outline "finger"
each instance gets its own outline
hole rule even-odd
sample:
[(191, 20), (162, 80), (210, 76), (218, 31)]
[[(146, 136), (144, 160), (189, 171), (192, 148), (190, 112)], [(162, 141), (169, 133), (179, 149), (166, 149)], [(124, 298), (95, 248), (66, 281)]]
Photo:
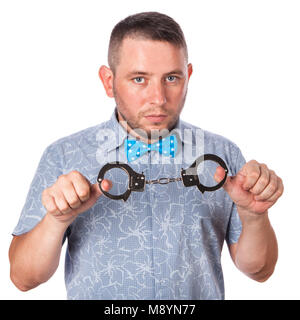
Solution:
[(214, 175), (215, 182), (216, 180), (218, 183), (222, 181), (225, 176), (225, 171), (223, 167), (219, 166), (216, 169), (216, 171)]
[(269, 182), (265, 188), (261, 192), (256, 194), (255, 199), (260, 201), (269, 199), (277, 190), (278, 186), (278, 181), (277, 177), (275, 173), (271, 172), (270, 175)]
[(78, 208), (81, 204), (81, 202), (70, 179), (68, 175), (64, 175), (60, 176), (57, 182), (57, 184), (59, 187), (59, 189), (62, 193), (67, 202), (70, 207), (70, 208), (74, 209)]
[(101, 182), (101, 186), (104, 191), (108, 191), (110, 190), (112, 186), (112, 182), (110, 180), (106, 179), (105, 179)]
[(275, 202), (279, 199), (278, 198), (282, 196), (284, 190), (284, 186), (282, 181), (281, 178), (277, 177), (277, 182), (278, 186), (276, 191), (272, 196), (267, 199), (267, 201), (274, 202)]
[(70, 207), (73, 209), (75, 209), (81, 206), (82, 203), (80, 199), (75, 190), (73, 183), (72, 184), (69, 180), (68, 183), (64, 186), (63, 190), (63, 194)]
[(243, 166), (240, 173), (244, 175), (245, 177), (245, 181), (243, 185), (244, 190), (248, 190), (253, 187), (256, 183), (260, 176), (260, 167), (257, 161), (253, 160), (251, 160)]
[[(249, 189), (250, 192), (256, 195), (260, 195), (269, 184), (270, 180), (270, 172), (268, 168), (265, 164), (261, 164), (260, 167), (260, 175), (258, 179), (253, 187)], [(267, 191), (269, 191), (268, 189)]]
[[(110, 190), (112, 186), (112, 182), (110, 180), (106, 179), (105, 179), (101, 181), (101, 187), (104, 191), (108, 191)], [(94, 196), (98, 198), (102, 193), (99, 187), (99, 185), (100, 184), (96, 183), (92, 185), (91, 188), (93, 195)]]
[[(242, 185), (245, 179), (245, 176), (240, 173), (239, 173), (235, 176), (232, 177), (228, 175), (223, 186), (224, 190), (230, 195), (235, 184), (236, 185)], [(220, 166), (218, 167), (217, 168), (214, 177), (214, 178), (218, 183), (222, 181), (225, 176), (225, 169)]]
[(54, 190), (56, 191), (52, 191), (52, 195), (54, 199), (56, 205), (61, 214), (66, 214), (72, 211), (72, 210), (65, 198), (62, 192), (58, 190)]
[[(97, 200), (102, 194), (101, 189), (100, 191), (99, 184), (97, 183), (93, 184), (92, 184), (90, 188), (90, 196), (88, 200), (83, 203), (82, 208), (85, 210), (89, 208), (94, 205), (94, 204)], [(112, 184), (109, 180), (103, 180), (101, 185), (104, 191), (108, 191), (111, 188)]]
[(53, 215), (61, 215), (61, 213), (56, 204), (54, 199), (51, 195), (47, 194), (44, 194), (43, 197), (42, 202), (47, 211), (48, 212)]
[(83, 175), (76, 171), (69, 173), (70, 178), (71, 176), (71, 181), (75, 190), (76, 193), (81, 202), (84, 202), (88, 200), (90, 196), (90, 190), (91, 184)]

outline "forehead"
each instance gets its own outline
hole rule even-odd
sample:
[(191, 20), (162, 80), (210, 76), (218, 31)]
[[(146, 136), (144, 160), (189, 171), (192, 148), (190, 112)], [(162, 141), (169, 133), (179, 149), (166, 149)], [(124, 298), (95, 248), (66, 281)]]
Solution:
[(151, 40), (139, 38), (125, 38), (119, 50), (119, 63), (117, 67), (118, 71), (136, 70), (156, 72), (164, 73), (169, 71), (169, 69), (183, 69), (186, 64), (186, 58), (184, 49), (176, 46), (168, 42)]

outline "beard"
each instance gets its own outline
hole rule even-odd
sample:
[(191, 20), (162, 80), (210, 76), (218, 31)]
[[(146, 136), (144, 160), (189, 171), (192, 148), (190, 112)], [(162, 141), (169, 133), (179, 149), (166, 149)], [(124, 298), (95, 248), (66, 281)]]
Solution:
[[(120, 121), (125, 122), (124, 126), (129, 133), (132, 129), (136, 136), (140, 136), (150, 141), (155, 141), (168, 135), (170, 132), (176, 125), (179, 119), (179, 117), (185, 103), (187, 92), (186, 91), (184, 96), (182, 100), (181, 100), (177, 109), (178, 111), (176, 114), (172, 113), (164, 108), (164, 106), (160, 106), (159, 110), (164, 114), (168, 115), (171, 120), (167, 123), (167, 128), (159, 129), (145, 129), (141, 127), (140, 122), (145, 116), (153, 113), (157, 113), (157, 107), (148, 109), (144, 111), (141, 111), (134, 117), (127, 116), (124, 111), (129, 110), (126, 104), (119, 94), (114, 84), (113, 88), (113, 92), (117, 110), (120, 115), (121, 115), (122, 119), (117, 118), (120, 123)], [(154, 123), (154, 125), (158, 125), (161, 123)]]

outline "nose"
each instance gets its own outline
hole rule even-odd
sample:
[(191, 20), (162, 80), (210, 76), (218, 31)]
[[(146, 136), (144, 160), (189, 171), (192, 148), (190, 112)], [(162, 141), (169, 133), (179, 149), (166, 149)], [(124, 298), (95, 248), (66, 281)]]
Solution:
[(153, 105), (164, 105), (166, 102), (165, 88), (161, 82), (156, 82), (158, 83), (152, 83), (149, 87), (149, 102)]

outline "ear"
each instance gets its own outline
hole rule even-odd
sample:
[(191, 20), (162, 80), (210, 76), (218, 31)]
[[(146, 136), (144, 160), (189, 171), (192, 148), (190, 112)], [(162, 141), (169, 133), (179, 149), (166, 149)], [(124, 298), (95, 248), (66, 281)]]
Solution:
[(192, 76), (193, 69), (192, 65), (190, 62), (188, 65), (188, 79), (190, 79), (191, 74)]
[(114, 97), (113, 90), (113, 80), (114, 76), (112, 70), (109, 68), (103, 65), (102, 65), (99, 70), (99, 76), (102, 82), (107, 95), (107, 96), (112, 98)]

